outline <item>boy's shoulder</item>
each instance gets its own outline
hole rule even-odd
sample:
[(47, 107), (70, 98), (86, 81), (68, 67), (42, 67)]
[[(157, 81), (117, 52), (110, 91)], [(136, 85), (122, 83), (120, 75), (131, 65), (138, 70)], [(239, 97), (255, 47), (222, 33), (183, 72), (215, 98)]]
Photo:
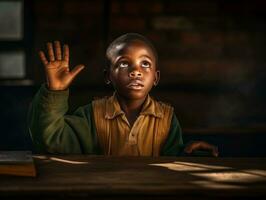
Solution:
[[(150, 99), (155, 103), (159, 105), (164, 106), (172, 107), (172, 106), (169, 102), (163, 101), (157, 99), (153, 96), (149, 96)], [(93, 99), (91, 103), (98, 101), (99, 102), (103, 102), (109, 100), (115, 96), (113, 95), (108, 95), (110, 96), (97, 97), (93, 97)]]
[[(118, 103), (116, 98), (115, 95), (110, 95), (112, 96), (97, 97), (91, 102), (90, 106), (95, 112), (100, 113), (105, 112), (103, 113), (114, 112), (119, 112), (120, 106), (118, 106)], [(157, 116), (163, 116), (168, 113), (172, 113), (174, 112), (174, 108), (173, 107), (170, 103), (158, 100), (155, 98), (149, 95), (148, 94), (148, 98), (146, 101), (143, 106), (144, 106), (145, 111), (150, 112)], [(113, 114), (108, 113), (111, 115)]]
[(164, 101), (159, 100), (157, 99), (153, 96), (151, 96), (151, 98), (154, 102), (155, 103), (158, 105), (165, 107), (172, 107), (173, 108), (173, 106), (171, 104), (171, 103)]
[(151, 97), (151, 101), (153, 101), (153, 103), (156, 109), (155, 108), (156, 112), (161, 112), (163, 113), (168, 112), (173, 113), (174, 109), (174, 108), (170, 103), (163, 101), (155, 99), (157, 98)]
[[(94, 97), (91, 103), (89, 104), (91, 105), (95, 103), (101, 103), (112, 100), (113, 102), (114, 98), (114, 95), (109, 95), (111, 96), (98, 97)], [(157, 105), (155, 106), (169, 107), (173, 108), (173, 106), (168, 102), (163, 101), (159, 100), (158, 100), (154, 97), (153, 96), (149, 96), (149, 97), (152, 102), (153, 103)]]
[(98, 97), (99, 96), (93, 97), (93, 99), (90, 104), (93, 106), (95, 103), (103, 103), (109, 100), (110, 102), (111, 97), (112, 99), (114, 95), (108, 95), (110, 96), (106, 96)]

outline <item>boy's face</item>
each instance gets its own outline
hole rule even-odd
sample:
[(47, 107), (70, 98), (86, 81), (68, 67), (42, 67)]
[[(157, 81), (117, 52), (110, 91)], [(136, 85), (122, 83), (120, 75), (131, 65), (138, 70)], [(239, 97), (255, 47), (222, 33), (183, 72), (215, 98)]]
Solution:
[(111, 82), (119, 95), (127, 99), (144, 99), (147, 95), (153, 86), (157, 84), (159, 80), (160, 72), (156, 68), (156, 59), (154, 53), (148, 45), (141, 41), (136, 40), (129, 43), (124, 43), (119, 45), (115, 47), (111, 57), (111, 65), (108, 77)]

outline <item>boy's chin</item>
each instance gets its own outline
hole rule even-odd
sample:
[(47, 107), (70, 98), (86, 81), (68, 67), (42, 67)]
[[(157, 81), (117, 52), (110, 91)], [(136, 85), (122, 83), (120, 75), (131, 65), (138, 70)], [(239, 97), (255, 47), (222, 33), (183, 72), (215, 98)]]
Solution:
[(145, 97), (149, 94), (142, 91), (130, 91), (126, 94), (120, 96), (123, 96), (128, 99), (133, 100), (139, 100), (145, 98), (147, 98)]

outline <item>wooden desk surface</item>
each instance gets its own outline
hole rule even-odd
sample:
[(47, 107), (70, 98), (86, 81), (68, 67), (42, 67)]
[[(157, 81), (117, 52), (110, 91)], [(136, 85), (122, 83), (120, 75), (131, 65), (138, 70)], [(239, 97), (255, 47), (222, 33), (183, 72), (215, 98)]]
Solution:
[(218, 158), (196, 157), (162, 157), (158, 158), (142, 157), (115, 157), (93, 156), (40, 156), (34, 158), (38, 174), (36, 178), (24, 177), (0, 176), (0, 199), (13, 197), (26, 198), (36, 196), (40, 199), (50, 198), (49, 199), (87, 198), (89, 197), (93, 199), (108, 197), (118, 198), (123, 197), (150, 197), (153, 199), (167, 198), (172, 199), (178, 198), (187, 199), (226, 198), (232, 198), (236, 197), (249, 199), (254, 198), (261, 199), (266, 197), (266, 158)]

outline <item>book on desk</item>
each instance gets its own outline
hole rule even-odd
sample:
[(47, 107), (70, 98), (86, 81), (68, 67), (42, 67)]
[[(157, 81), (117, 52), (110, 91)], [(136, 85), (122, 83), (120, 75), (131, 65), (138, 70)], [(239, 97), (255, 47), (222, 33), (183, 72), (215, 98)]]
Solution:
[(32, 155), (31, 151), (0, 151), (0, 175), (7, 175), (22, 176), (26, 176), (35, 177), (36, 175), (36, 170), (32, 156)]

